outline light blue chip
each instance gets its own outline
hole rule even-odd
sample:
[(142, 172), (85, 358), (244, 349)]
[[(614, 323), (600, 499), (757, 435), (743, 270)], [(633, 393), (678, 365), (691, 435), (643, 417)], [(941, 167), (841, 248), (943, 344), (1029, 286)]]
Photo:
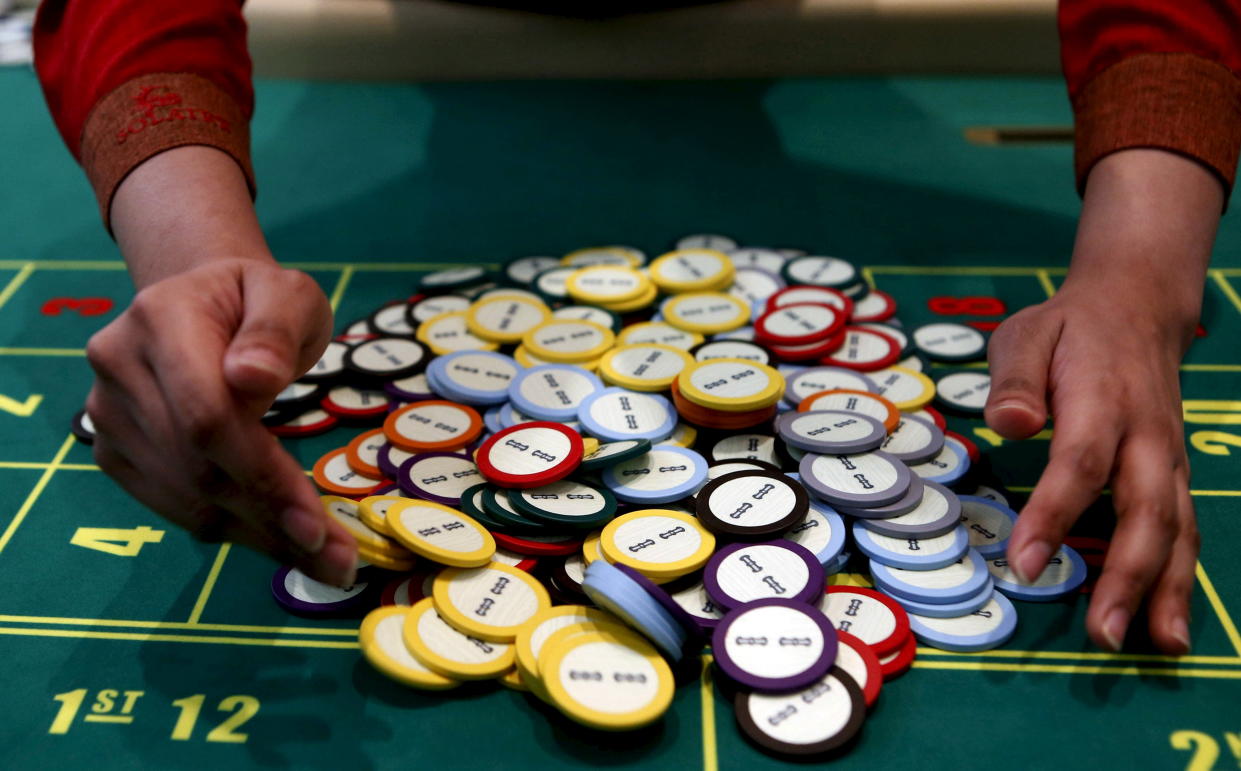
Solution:
[(877, 534), (866, 528), (861, 522), (855, 521), (852, 528), (853, 537), (857, 548), (874, 561), (893, 567), (909, 570), (932, 570), (948, 566), (965, 556), (969, 548), (968, 534), (962, 525), (946, 534), (929, 538), (898, 538)]
[(458, 351), (434, 358), (425, 370), (428, 382), (436, 393), (449, 400), (474, 406), (501, 404), (509, 400), (508, 388), (511, 382), (519, 375), (523, 368), (513, 358), (500, 353), (485, 351)]
[(967, 452), (960, 444), (948, 437), (939, 454), (929, 461), (911, 466), (910, 469), (924, 480), (936, 482), (945, 486), (951, 486), (962, 479), (969, 471), (971, 462)]
[(568, 364), (545, 364), (524, 370), (515, 377), (508, 387), (508, 398), (516, 409), (524, 414), (537, 419), (559, 422), (577, 420), (578, 407), (584, 399), (593, 393), (604, 390), (604, 384), (595, 374), (579, 366)]
[(1017, 625), (1017, 613), (1010, 600), (998, 591), (994, 591), (985, 605), (968, 614), (947, 618), (937, 618), (909, 614), (910, 628), (917, 639), (924, 644), (943, 650), (959, 652), (975, 652), (989, 650), (1002, 646), (1013, 636)]
[(1074, 592), (1084, 583), (1088, 573), (1086, 564), (1082, 557), (1071, 547), (1062, 545), (1049, 561), (1042, 574), (1031, 583), (1021, 583), (1011, 570), (1005, 555), (990, 558), (986, 560), (997, 590), (1014, 599), (1037, 602), (1047, 602), (1057, 600)]
[(672, 435), (679, 417), (669, 400), (657, 394), (636, 392), (617, 387), (610, 387), (593, 393), (584, 399), (578, 407), (577, 416), (585, 432), (603, 441), (619, 441), (645, 438), (657, 443)]
[(487, 432), (492, 433), (497, 433), (507, 426), (500, 420), (503, 406), (494, 406), (484, 412), (483, 419)]
[(635, 581), (604, 560), (596, 560), (587, 567), (581, 588), (597, 606), (614, 614), (654, 643), (662, 652), (675, 661), (681, 660), (686, 639), (686, 632), (668, 612)]
[(708, 465), (703, 456), (692, 450), (672, 445), (658, 445), (647, 453), (606, 468), (602, 475), (602, 481), (617, 498), (630, 503), (653, 504), (675, 502), (695, 493), (707, 482)]
[[(843, 518), (831, 507), (811, 497), (806, 519), (783, 533), (781, 537), (799, 544), (814, 553), (818, 562), (826, 568), (835, 564), (837, 558), (843, 551), (846, 540), (846, 530)], [(797, 474), (785, 474), (796, 479)]]
[(889, 595), (910, 614), (936, 618), (948, 618), (966, 615), (974, 612), (988, 603), (995, 589), (993, 581), (989, 578), (977, 593), (958, 602), (943, 604), (926, 603), (894, 595)]
[(1018, 516), (1016, 512), (1003, 503), (984, 497), (969, 495), (958, 495), (961, 505), (961, 521), (969, 533), (971, 544), (982, 556), (987, 558), (1001, 556), (1005, 553), (1012, 530), (1016, 523)]
[(969, 549), (965, 556), (945, 567), (932, 570), (910, 570), (892, 567), (871, 559), (870, 565), (871, 575), (877, 587), (894, 598), (904, 598), (928, 604), (949, 604), (966, 600), (978, 594), (985, 585), (991, 583), (991, 576), (985, 560), (975, 549)]

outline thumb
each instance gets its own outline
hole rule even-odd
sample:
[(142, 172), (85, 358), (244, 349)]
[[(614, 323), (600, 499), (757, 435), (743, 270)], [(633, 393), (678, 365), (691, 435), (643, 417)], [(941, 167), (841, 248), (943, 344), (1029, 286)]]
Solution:
[(1048, 417), (1047, 398), (1048, 374), (1054, 350), (1059, 338), (1060, 325), (1046, 314), (1037, 312), (1027, 315), (1017, 314), (1002, 324), (991, 337), (988, 347), (988, 357), (992, 381), (985, 412), (986, 423), (1000, 435), (1010, 439), (1025, 439), (1043, 429)]
[(304, 273), (268, 265), (252, 265), (243, 269), (240, 275), (243, 304), (242, 320), (225, 354), (223, 364), (224, 376), (230, 387), (245, 394), (270, 399), (314, 364), (326, 345), (331, 329), (331, 311), (326, 299), (316, 282)]

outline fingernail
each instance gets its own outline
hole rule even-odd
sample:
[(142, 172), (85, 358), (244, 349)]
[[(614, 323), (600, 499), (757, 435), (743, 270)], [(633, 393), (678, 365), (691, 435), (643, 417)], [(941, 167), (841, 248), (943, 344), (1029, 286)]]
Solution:
[(1188, 653), (1191, 648), (1191, 640), (1187, 620), (1183, 617), (1178, 617), (1171, 622), (1169, 626), (1169, 635), (1182, 645), (1182, 651)]
[(1115, 608), (1106, 616), (1102, 628), (1102, 633), (1110, 649), (1115, 652), (1120, 652), (1130, 619), (1130, 613), (1122, 608)]
[(247, 348), (236, 353), (232, 356), (234, 364), (243, 365), (266, 372), (278, 377), (284, 377), (288, 376), (282, 362), (265, 349), (259, 348)]
[(357, 554), (356, 549), (352, 544), (340, 542), (333, 542), (324, 548), (320, 558), (332, 574), (340, 577), (336, 583), (343, 587), (349, 587), (355, 583), (357, 574)]
[(1012, 563), (1012, 568), (1023, 583), (1031, 583), (1041, 575), (1053, 553), (1053, 547), (1045, 541), (1034, 541), (1027, 544)]
[(285, 533), (298, 547), (311, 554), (316, 554), (323, 548), (326, 538), (326, 530), (323, 513), (318, 511), (310, 511), (297, 507), (290, 507), (281, 514), (281, 526)]

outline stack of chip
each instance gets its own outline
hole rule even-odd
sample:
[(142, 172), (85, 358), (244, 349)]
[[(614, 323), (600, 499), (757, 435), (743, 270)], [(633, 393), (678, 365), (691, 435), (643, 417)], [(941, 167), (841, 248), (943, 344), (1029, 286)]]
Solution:
[[(312, 368), (278, 396), (263, 421), (280, 437), (311, 436), (348, 423), (358, 431), (313, 464), (325, 511), (355, 535), (361, 560), (357, 585), (342, 590), (282, 567), (272, 579), (272, 595), (291, 613), (366, 616), (361, 631), (364, 655), (382, 672), (415, 688), (448, 689), (465, 680), (490, 679), (531, 693), (585, 726), (606, 730), (632, 729), (656, 721), (669, 706), (675, 683), (668, 663), (699, 655), (709, 640), (718, 672), (735, 689), (737, 726), (765, 750), (790, 758), (839, 751), (857, 734), (883, 683), (909, 670), (920, 642), (949, 651), (978, 651), (1002, 645), (1017, 627), (1012, 599), (1047, 601), (1074, 593), (1086, 575), (1084, 560), (1066, 545), (1035, 583), (1017, 580), (1003, 556), (1016, 516), (973, 441), (946, 428), (948, 416), (976, 416), (986, 403), (990, 378), (971, 364), (985, 355), (986, 336), (966, 325), (936, 321), (905, 333), (892, 297), (869, 287), (848, 261), (791, 250), (745, 247), (722, 235), (685, 237), (644, 269), (645, 255), (632, 247), (611, 246), (512, 260), (497, 274), (470, 266), (423, 276), (416, 294), (347, 325)], [(73, 432), (87, 442), (94, 436), (89, 415), (78, 413)], [(937, 382), (924, 374), (932, 361), (945, 367)]]

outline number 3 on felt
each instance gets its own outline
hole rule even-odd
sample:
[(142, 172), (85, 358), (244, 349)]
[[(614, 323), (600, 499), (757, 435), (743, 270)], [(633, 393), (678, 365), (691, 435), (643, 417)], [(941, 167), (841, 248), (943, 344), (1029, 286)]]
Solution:
[(163, 538), (165, 531), (153, 529), (145, 525), (131, 529), (79, 527), (72, 536), (70, 544), (122, 557), (136, 557), (145, 543), (159, 543)]

